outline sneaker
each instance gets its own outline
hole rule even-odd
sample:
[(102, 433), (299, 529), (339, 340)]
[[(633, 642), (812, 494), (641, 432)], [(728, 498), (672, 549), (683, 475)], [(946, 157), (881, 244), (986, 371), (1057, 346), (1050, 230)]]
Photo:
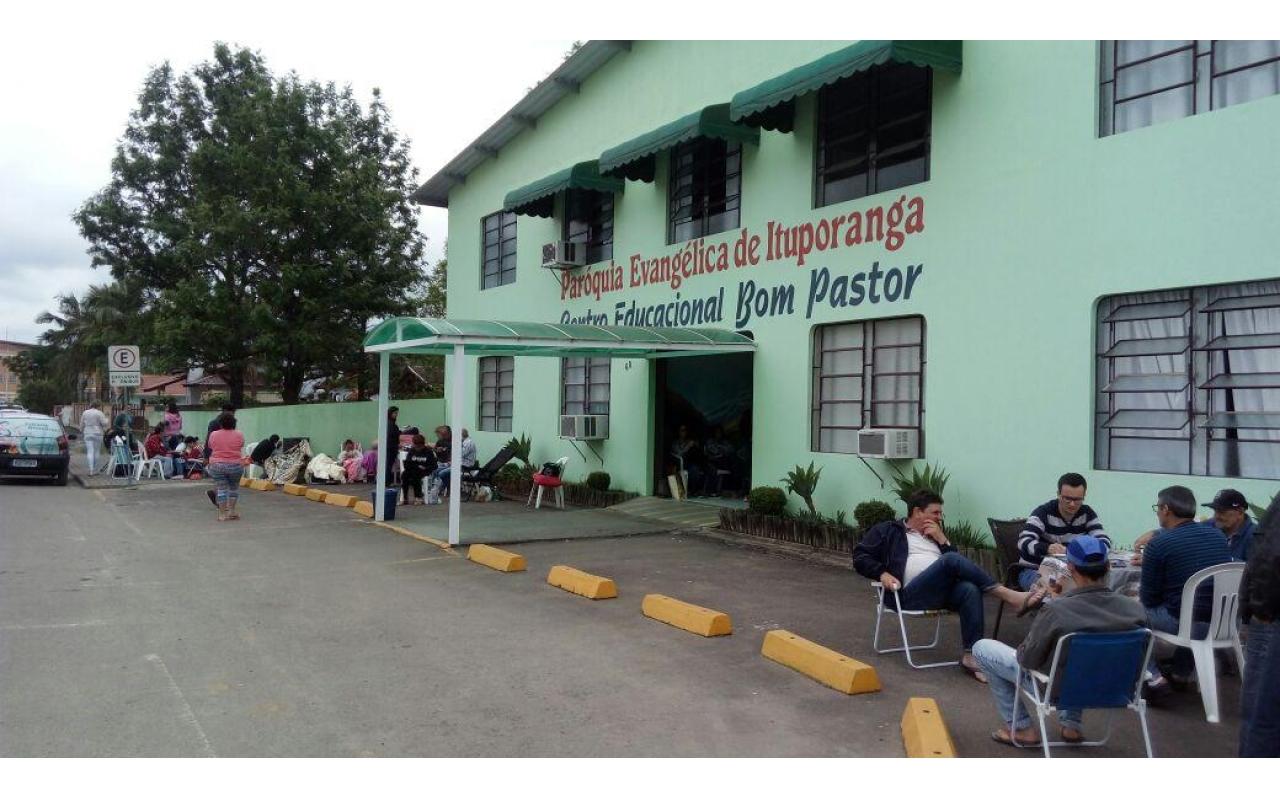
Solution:
[(1149, 702), (1158, 703), (1168, 697), (1172, 693), (1173, 688), (1168, 679), (1163, 676), (1161, 676), (1153, 680), (1148, 680), (1144, 682), (1142, 693), (1144, 699)]
[(213, 488), (206, 490), (206, 495), (214, 506), (218, 507), (216, 492)]

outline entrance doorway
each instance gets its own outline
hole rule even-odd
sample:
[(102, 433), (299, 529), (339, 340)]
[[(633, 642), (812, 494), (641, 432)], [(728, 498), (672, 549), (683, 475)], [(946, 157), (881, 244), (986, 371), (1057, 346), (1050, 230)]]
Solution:
[(667, 358), (656, 360), (655, 407), (654, 494), (671, 497), (670, 476), (679, 475), (689, 497), (743, 498), (750, 489), (753, 380), (753, 360), (750, 352), (719, 355)]

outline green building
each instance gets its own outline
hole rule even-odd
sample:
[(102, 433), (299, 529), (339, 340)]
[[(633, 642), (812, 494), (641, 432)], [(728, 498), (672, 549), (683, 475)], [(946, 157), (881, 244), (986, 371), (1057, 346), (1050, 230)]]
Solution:
[(791, 467), (812, 461), (823, 469), (815, 502), (828, 515), (871, 498), (887, 499), (890, 470), (929, 461), (949, 469), (948, 520), (1020, 516), (1054, 496), (1058, 474), (1077, 470), (1089, 479), (1089, 501), (1119, 543), (1155, 526), (1151, 505), (1163, 485), (1187, 484), (1203, 502), (1228, 485), (1263, 505), (1280, 487), (1280, 227), (1276, 222), (1280, 164), (1280, 42), (589, 42), (417, 191), (415, 201), (449, 209), (449, 318), (729, 329), (749, 333), (755, 352), (650, 360), (487, 357), (469, 363), (464, 414), (484, 460), (512, 435), (530, 434), (537, 462), (569, 456), (569, 478), (607, 470), (615, 487), (651, 494), (667, 492), (667, 475), (683, 466), (692, 489), (731, 495), (749, 486), (776, 485)]

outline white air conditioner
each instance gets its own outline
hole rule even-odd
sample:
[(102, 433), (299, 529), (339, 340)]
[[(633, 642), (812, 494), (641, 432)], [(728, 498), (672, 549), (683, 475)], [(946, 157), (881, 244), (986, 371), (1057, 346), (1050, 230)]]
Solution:
[(857, 454), (864, 457), (888, 459), (914, 459), (920, 457), (919, 438), (919, 431), (912, 429), (880, 429), (868, 428), (857, 431)]
[(600, 440), (607, 439), (609, 435), (609, 415), (560, 415), (560, 438), (578, 440)]
[(586, 265), (586, 243), (566, 242), (562, 241), (544, 245), (542, 249), (542, 266), (547, 269), (566, 270)]

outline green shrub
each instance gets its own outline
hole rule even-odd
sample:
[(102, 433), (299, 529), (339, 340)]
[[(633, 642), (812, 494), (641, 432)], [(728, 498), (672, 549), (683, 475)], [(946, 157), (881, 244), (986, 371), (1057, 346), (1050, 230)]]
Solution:
[(782, 489), (775, 487), (756, 487), (751, 490), (747, 499), (749, 509), (755, 513), (772, 516), (781, 515), (786, 511), (786, 495)]
[(897, 515), (891, 505), (881, 500), (872, 500), (859, 503), (854, 510), (854, 517), (857, 524), (857, 529), (862, 535), (879, 523), (896, 519)]
[(797, 465), (782, 479), (782, 483), (786, 490), (799, 496), (804, 502), (810, 515), (817, 514), (812, 498), (820, 476), (821, 468), (815, 469), (812, 461), (807, 468)]
[(927, 489), (941, 496), (945, 496), (944, 491), (949, 477), (945, 470), (927, 463), (922, 471), (914, 465), (909, 476), (894, 467), (896, 474), (893, 480), (895, 485), (894, 494), (905, 504), (910, 496), (920, 489)]
[(592, 490), (603, 492), (608, 490), (611, 482), (611, 477), (608, 472), (596, 471), (588, 475), (585, 483)]
[(995, 545), (986, 528), (975, 525), (966, 521), (944, 525), (945, 535), (950, 542), (958, 548), (974, 550), (987, 550), (994, 549)]

